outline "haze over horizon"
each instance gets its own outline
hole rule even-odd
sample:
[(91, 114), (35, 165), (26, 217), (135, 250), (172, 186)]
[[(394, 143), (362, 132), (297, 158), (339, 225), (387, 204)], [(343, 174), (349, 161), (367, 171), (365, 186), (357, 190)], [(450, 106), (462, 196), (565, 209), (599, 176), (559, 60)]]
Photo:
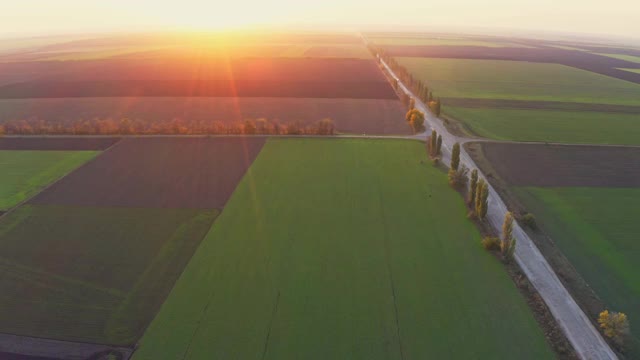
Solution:
[(375, 25), (401, 28), (419, 27), (461, 29), (478, 28), (495, 31), (504, 31), (508, 36), (510, 31), (536, 31), (640, 38), (640, 22), (636, 20), (640, 11), (640, 4), (631, 0), (615, 0), (607, 2), (604, 7), (602, 2), (569, 0), (560, 2), (549, 0), (528, 1), (488, 0), (480, 3), (472, 0), (455, 0), (447, 2), (428, 2), (416, 0), (407, 0), (400, 2), (352, 0), (347, 2), (339, 0), (331, 0), (315, 3), (286, 0), (261, 1), (247, 0), (220, 3), (203, 0), (185, 0), (175, 3), (141, 0), (132, 3), (124, 0), (115, 0), (100, 3), (75, 0), (61, 0), (54, 2), (38, 0), (27, 0), (5, 4), (0, 15), (0, 37), (43, 35), (82, 32), (168, 30), (213, 30), (259, 26), (311, 26), (359, 27)]

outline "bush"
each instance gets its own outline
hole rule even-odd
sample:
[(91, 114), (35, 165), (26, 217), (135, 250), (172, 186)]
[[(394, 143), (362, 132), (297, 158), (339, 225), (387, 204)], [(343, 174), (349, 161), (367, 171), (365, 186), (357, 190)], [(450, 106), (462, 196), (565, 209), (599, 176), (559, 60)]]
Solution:
[(477, 219), (477, 215), (474, 210), (469, 210), (467, 214), (467, 218), (471, 220), (475, 220)]
[(465, 187), (468, 181), (468, 170), (463, 164), (458, 170), (452, 169), (454, 168), (449, 169), (448, 176), (449, 184), (454, 188), (459, 190)]
[(530, 213), (527, 213), (520, 218), (521, 222), (524, 226), (529, 228), (533, 230), (537, 229), (537, 225), (536, 220), (534, 215)]
[(626, 337), (628, 337), (630, 331), (629, 322), (626, 314), (618, 312), (609, 312), (608, 310), (604, 310), (599, 315), (598, 322), (605, 336), (613, 340), (617, 345), (622, 346)]
[(487, 236), (482, 239), (481, 243), (484, 249), (491, 251), (495, 251), (499, 249), (500, 249), (500, 239), (496, 237), (488, 236)]
[(411, 109), (405, 114), (405, 119), (413, 129), (414, 133), (418, 133), (425, 130), (424, 124), (425, 118), (423, 113), (416, 109)]

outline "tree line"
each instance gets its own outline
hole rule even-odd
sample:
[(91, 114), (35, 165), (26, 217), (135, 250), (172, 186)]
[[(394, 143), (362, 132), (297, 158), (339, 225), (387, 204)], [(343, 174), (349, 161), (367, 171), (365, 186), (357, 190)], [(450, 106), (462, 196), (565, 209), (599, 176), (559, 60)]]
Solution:
[(282, 123), (276, 120), (263, 119), (228, 122), (197, 120), (191, 120), (176, 118), (169, 120), (156, 120), (152, 121), (126, 118), (117, 119), (109, 118), (100, 118), (52, 121), (34, 118), (28, 119), (10, 120), (0, 124), (0, 135), (105, 135), (146, 135), (153, 134), (164, 135), (239, 134), (250, 135), (255, 134), (278, 135), (335, 135), (335, 126), (332, 120), (327, 118), (310, 125), (303, 125), (298, 121)]
[[(460, 154), (461, 150), (460, 143), (455, 143), (452, 149), (450, 168), (448, 174), (450, 185), (462, 192), (468, 183), (466, 202), (470, 211), (468, 217), (478, 221), (479, 226), (484, 223), (487, 215), (488, 207), (489, 185), (484, 179), (480, 178), (477, 169), (473, 169), (469, 179), (467, 167), (460, 164)], [(485, 235), (480, 243), (485, 249), (497, 253), (505, 263), (511, 263), (514, 259), (517, 241), (513, 234), (515, 216), (511, 211), (507, 211), (504, 216), (500, 236)], [(625, 313), (604, 309), (599, 315), (597, 321), (601, 331), (613, 344), (620, 351), (624, 351), (626, 343), (630, 340), (630, 329), (628, 317)], [(440, 138), (434, 130), (427, 140), (427, 149), (429, 156), (433, 158), (440, 155)], [(535, 230), (535, 219), (532, 214), (527, 214), (520, 219), (525, 226)]]
[[(368, 45), (369, 50), (379, 62), (382, 60), (391, 68), (396, 75), (421, 101), (427, 105), (432, 113), (439, 117), (441, 114), (441, 100), (433, 96), (433, 93), (425, 83), (419, 79), (417, 79), (402, 65), (398, 63), (396, 59), (387, 53), (385, 49), (372, 45)], [(409, 97), (399, 89), (398, 81), (394, 80), (392, 84), (395, 90), (401, 94), (401, 101), (407, 106), (409, 106)]]

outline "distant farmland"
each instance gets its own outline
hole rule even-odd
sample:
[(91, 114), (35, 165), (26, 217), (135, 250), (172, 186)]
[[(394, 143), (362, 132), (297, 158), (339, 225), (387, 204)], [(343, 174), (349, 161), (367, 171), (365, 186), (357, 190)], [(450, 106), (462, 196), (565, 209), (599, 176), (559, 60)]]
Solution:
[(424, 145), (410, 141), (309, 139), (305, 140), (269, 140), (193, 258), (140, 343), (133, 359), (181, 358), (304, 359), (377, 359), (426, 358), (451, 359), (520, 357), (533, 359), (554, 358), (525, 302), (498, 261), (479, 246), (480, 234), (466, 218), (463, 202), (447, 184), (446, 175), (424, 162)]
[[(520, 207), (536, 216), (542, 230), (549, 236), (578, 272), (605, 304), (593, 304), (593, 298), (579, 298), (595, 318), (604, 305), (613, 310), (628, 313), (632, 328), (640, 327), (640, 282), (637, 275), (640, 271), (637, 259), (640, 249), (637, 239), (638, 229), (636, 215), (637, 204), (640, 200), (640, 148), (579, 146), (520, 145), (489, 143), (482, 143), (481, 147), (483, 156), (490, 162), (494, 178), (504, 182), (503, 192), (516, 197)], [(628, 346), (630, 359), (640, 356), (640, 337), (633, 331), (631, 342)], [(551, 253), (546, 253), (556, 264), (563, 264)], [(555, 269), (565, 276), (572, 270)], [(547, 238), (542, 248), (549, 248)], [(570, 278), (570, 285), (579, 288)]]
[(443, 99), (443, 112), (449, 117), (460, 122), (473, 134), (493, 139), (527, 141), (610, 144), (640, 144), (636, 135), (640, 122), (640, 85), (563, 65), (509, 61), (460, 59), (401, 58), (397, 60), (413, 74), (425, 82), (435, 94)]
[[(214, 53), (222, 57), (296, 57), (300, 56), (329, 57), (371, 58), (358, 35), (351, 33), (295, 33), (259, 32), (261, 33), (225, 34), (140, 35), (114, 36), (93, 38), (77, 39), (70, 37), (22, 39), (0, 41), (0, 61), (49, 61), (88, 60), (114, 58), (155, 57), (172, 53)], [(4, 55), (1, 51), (5, 49), (9, 50)], [(308, 50), (315, 53), (307, 55)]]
[(0, 63), (0, 89), (0, 98), (123, 96), (254, 96), (374, 98), (393, 99), (396, 95), (373, 60), (351, 59), (314, 59), (310, 58), (288, 59), (228, 59), (211, 56), (177, 56), (147, 59), (97, 60), (74, 62), (34, 62)]
[(411, 46), (461, 46), (496, 47), (525, 47), (527, 46), (512, 42), (502, 41), (492, 41), (480, 39), (467, 38), (445, 37), (415, 36), (409, 36), (400, 34), (396, 36), (387, 35), (373, 36), (368, 36), (369, 40), (378, 45)]
[(37, 119), (54, 124), (62, 124), (82, 119), (111, 118), (119, 121), (124, 118), (155, 122), (171, 121), (175, 118), (198, 122), (218, 122), (226, 124), (248, 120), (266, 119), (284, 124), (299, 122), (303, 126), (312, 125), (325, 118), (332, 119), (338, 131), (343, 133), (392, 134), (407, 134), (411, 131), (404, 120), (405, 108), (397, 99), (331, 99), (309, 98), (239, 98), (217, 97), (199, 98), (175, 97), (171, 98), (136, 97), (120, 98), (75, 98), (53, 99), (0, 99), (0, 125), (8, 120)]
[[(324, 119), (332, 119), (336, 131), (345, 133), (394, 134), (408, 134), (410, 129), (403, 121), (405, 110), (394, 91), (358, 35), (353, 33), (265, 33), (172, 35), (160, 36), (148, 35), (116, 36), (48, 44), (0, 56), (0, 132), (3, 123), (11, 122), (8, 134), (26, 135), (39, 134), (69, 134), (190, 133), (189, 128), (200, 129), (191, 133), (237, 133), (243, 121), (263, 119), (279, 125), (311, 129)], [(122, 131), (112, 131), (122, 119), (137, 121), (138, 126), (122, 126)], [(203, 128), (224, 130), (206, 132)], [(168, 128), (185, 129), (172, 132)]]
[(459, 98), (505, 99), (555, 101), (636, 105), (640, 105), (640, 85), (562, 65), (512, 61), (458, 59), (408, 58), (401, 57), (396, 59), (413, 74), (428, 84), (437, 96), (444, 98), (452, 97)]

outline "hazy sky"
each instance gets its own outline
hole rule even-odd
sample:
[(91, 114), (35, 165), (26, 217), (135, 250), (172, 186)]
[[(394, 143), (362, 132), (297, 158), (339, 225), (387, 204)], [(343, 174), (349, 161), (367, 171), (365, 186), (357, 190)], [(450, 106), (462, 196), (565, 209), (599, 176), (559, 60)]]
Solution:
[(185, 29), (201, 29), (253, 25), (354, 25), (402, 25), (406, 26), (507, 28), (512, 29), (555, 31), (640, 37), (640, 0), (581, 1), (577, 0), (542, 0), (530, 1), (508, 0), (388, 0), (202, 0), (26, 0), (14, 1), (6, 0), (0, 8), (0, 35), (62, 33), (79, 31)]

